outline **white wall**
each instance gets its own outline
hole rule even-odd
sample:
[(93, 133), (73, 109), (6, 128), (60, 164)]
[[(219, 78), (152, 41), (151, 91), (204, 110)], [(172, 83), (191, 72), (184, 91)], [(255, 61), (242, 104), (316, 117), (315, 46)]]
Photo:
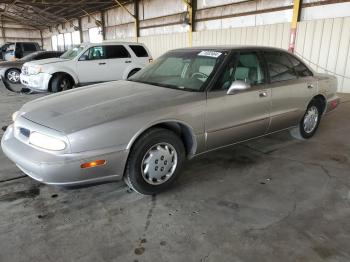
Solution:
[[(299, 22), (298, 26), (295, 53), (299, 56), (316, 71), (329, 73), (338, 77), (338, 91), (343, 92), (350, 93), (350, 16), (343, 18), (324, 19)], [(193, 46), (216, 45), (257, 45), (270, 46), (288, 49), (290, 29), (290, 23), (268, 25), (225, 29), (200, 31), (193, 33)], [(146, 44), (155, 59), (165, 52), (169, 50), (188, 46), (188, 33), (179, 33), (177, 34), (140, 37), (138, 41)], [(129, 38), (125, 41), (134, 41), (134, 38)]]
[(296, 54), (303, 58), (312, 68), (319, 72), (325, 72), (331, 74), (336, 75), (338, 79), (338, 91), (343, 92), (350, 93), (350, 23), (350, 17), (346, 17), (342, 18), (334, 18), (299, 22), (298, 26), (296, 44)]

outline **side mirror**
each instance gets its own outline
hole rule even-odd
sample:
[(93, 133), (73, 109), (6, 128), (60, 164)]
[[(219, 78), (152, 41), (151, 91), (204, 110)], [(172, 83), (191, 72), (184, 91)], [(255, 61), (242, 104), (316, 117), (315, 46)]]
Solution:
[(80, 55), (79, 61), (84, 61), (88, 60), (88, 55), (82, 55), (81, 57)]
[(233, 82), (232, 83), (230, 87), (227, 92), (227, 95), (231, 95), (237, 93), (237, 92), (246, 90), (250, 88), (251, 86), (250, 84), (244, 81), (238, 80), (237, 80)]

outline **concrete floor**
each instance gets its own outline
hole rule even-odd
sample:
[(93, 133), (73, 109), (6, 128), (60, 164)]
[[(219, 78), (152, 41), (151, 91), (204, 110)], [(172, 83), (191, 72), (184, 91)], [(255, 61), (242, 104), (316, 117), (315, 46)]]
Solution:
[[(350, 182), (349, 178), (350, 162), (350, 96), (343, 99), (339, 109), (324, 118), (315, 137), (307, 141), (296, 140), (285, 132), (205, 155), (188, 163), (183, 174), (172, 189), (156, 197), (144, 196), (127, 192), (126, 186), (120, 182), (75, 189), (64, 189), (40, 184), (21, 173), (0, 151), (0, 261), (84, 261), (155, 261), (249, 261), (253, 262), (324, 261), (350, 261)], [(0, 126), (10, 123), (10, 115), (24, 103), (39, 96), (14, 94), (0, 87)]]

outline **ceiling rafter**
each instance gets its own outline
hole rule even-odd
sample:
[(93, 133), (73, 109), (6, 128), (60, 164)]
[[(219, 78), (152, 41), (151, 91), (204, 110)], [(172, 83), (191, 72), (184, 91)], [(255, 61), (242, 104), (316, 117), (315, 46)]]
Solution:
[[(0, 16), (1, 16), (11, 21), (22, 25), (29, 26), (40, 29), (41, 30), (50, 27), (55, 27), (59, 24), (70, 22), (74, 19), (86, 16), (86, 12), (91, 14), (115, 7), (116, 5), (115, 0), (80, 0), (76, 1), (66, 0), (30, 0), (32, 1), (24, 0), (2, 0), (0, 6)], [(119, 0), (123, 4), (132, 3), (134, 0)]]

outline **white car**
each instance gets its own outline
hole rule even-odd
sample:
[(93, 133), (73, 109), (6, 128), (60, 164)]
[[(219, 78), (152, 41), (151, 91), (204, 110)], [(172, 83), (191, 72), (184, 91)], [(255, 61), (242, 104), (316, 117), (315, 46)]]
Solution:
[(85, 43), (73, 48), (64, 53), (60, 58), (55, 58), (29, 62), (23, 65), (20, 77), (21, 83), (31, 90), (38, 92), (58, 92), (70, 89), (75, 86), (85, 85), (95, 83), (122, 79), (126, 79), (144, 67), (153, 60), (149, 51), (143, 44), (122, 42), (104, 42), (99, 44)]

